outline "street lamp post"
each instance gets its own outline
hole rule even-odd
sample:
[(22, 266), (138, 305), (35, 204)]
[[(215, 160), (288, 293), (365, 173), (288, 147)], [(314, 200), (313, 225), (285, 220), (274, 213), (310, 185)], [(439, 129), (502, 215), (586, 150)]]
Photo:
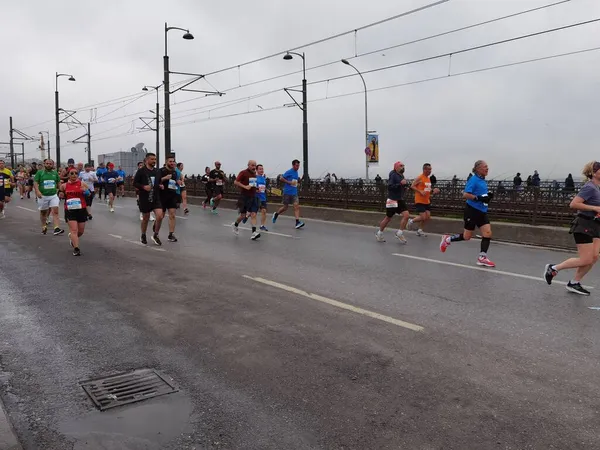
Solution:
[[(367, 88), (366, 83), (363, 76), (361, 72), (346, 59), (342, 59), (341, 62), (353, 68), (357, 72), (361, 79), (363, 83), (364, 89), (364, 96), (365, 114), (364, 112), (365, 120), (365, 145), (367, 145), (368, 137), (368, 105)], [(365, 161), (366, 167), (366, 180), (369, 181), (369, 162), (368, 158), (365, 158), (366, 162)]]
[(294, 54), (302, 58), (303, 68), (302, 93), (303, 128), (303, 170), (304, 174), (303, 178), (307, 181), (309, 180), (308, 157), (308, 133), (307, 110), (307, 88), (306, 71), (305, 56), (304, 51), (302, 54), (294, 52), (287, 52), (282, 59), (287, 60), (292, 60)]
[(60, 112), (59, 105), (58, 78), (63, 76), (68, 77), (68, 81), (76, 81), (73, 75), (58, 73), (57, 71), (55, 82), (55, 111), (56, 133), (56, 168), (60, 167), (60, 133), (59, 126), (60, 122), (59, 115)]
[[(158, 86), (145, 86), (141, 89), (144, 91), (148, 91), (150, 87), (150, 89), (154, 89), (156, 92), (156, 109), (155, 111), (156, 115), (155, 120), (156, 124), (155, 125), (156, 137), (155, 150), (157, 158), (157, 165), (159, 164), (158, 161), (159, 154), (160, 138), (159, 139), (160, 134), (159, 125), (160, 121), (159, 106), (159, 91), (160, 85)], [(166, 162), (166, 157), (165, 160)]]
[(184, 32), (183, 39), (190, 40), (194, 39), (194, 36), (188, 31), (190, 30), (177, 27), (169, 27), (165, 22), (165, 53), (163, 58), (164, 74), (163, 82), (164, 90), (164, 108), (165, 144), (165, 162), (171, 152), (171, 136), (170, 103), (169, 59), (168, 54), (168, 31), (173, 30), (179, 30)]

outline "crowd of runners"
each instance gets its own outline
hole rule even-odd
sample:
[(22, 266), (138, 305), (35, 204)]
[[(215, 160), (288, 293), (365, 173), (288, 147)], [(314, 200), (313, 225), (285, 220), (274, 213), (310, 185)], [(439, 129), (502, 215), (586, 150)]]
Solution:
[[(64, 206), (64, 218), (69, 230), (69, 240), (75, 256), (81, 256), (80, 239), (84, 233), (86, 221), (93, 219), (92, 205), (95, 198), (107, 202), (109, 211), (114, 212), (115, 199), (125, 196), (125, 181), (127, 174), (112, 163), (100, 164), (96, 169), (90, 164), (76, 163), (70, 158), (66, 167), (58, 171), (51, 159), (47, 159), (40, 165), (33, 163), (28, 167), (20, 166), (14, 170), (6, 167), (5, 162), (0, 160), (0, 218), (4, 218), (6, 206), (11, 200), (15, 186), (21, 199), (30, 198), (33, 193), (38, 205), (42, 234), (47, 234), (49, 224), (53, 227), (53, 235), (64, 234), (60, 226), (59, 208), (62, 198)], [(168, 157), (162, 168), (156, 168), (157, 159), (155, 154), (147, 153), (144, 161), (140, 161), (133, 177), (141, 223), (140, 242), (146, 246), (148, 225), (152, 221), (152, 232), (150, 238), (155, 245), (161, 246), (160, 232), (164, 217), (168, 218), (168, 242), (178, 242), (175, 234), (177, 209), (182, 208), (185, 215), (189, 214), (183, 162), (177, 163), (174, 157)], [(591, 295), (580, 283), (598, 260), (600, 253), (600, 162), (590, 162), (582, 169), (587, 182), (569, 204), (577, 213), (570, 230), (578, 249), (578, 257), (568, 259), (560, 264), (548, 263), (542, 276), (549, 285), (560, 270), (576, 269), (575, 276), (566, 285), (569, 291), (583, 295)], [(440, 191), (431, 184), (432, 165), (425, 163), (421, 174), (410, 183), (405, 177), (405, 164), (396, 161), (388, 177), (385, 215), (375, 235), (377, 242), (385, 242), (384, 232), (396, 214), (400, 216), (399, 228), (394, 237), (402, 244), (408, 243), (404, 232), (414, 227), (418, 237), (426, 237), (426, 225), (431, 219), (431, 201)], [(472, 239), (476, 227), (481, 232), (480, 251), (476, 260), (477, 265), (492, 268), (496, 265), (488, 256), (492, 235), (492, 228), (487, 210), (494, 196), (488, 189), (487, 177), (489, 168), (485, 161), (477, 160), (464, 190), (464, 229), (461, 233), (443, 235), (439, 247), (444, 254), (452, 244)], [(264, 166), (251, 159), (235, 178), (234, 185), (239, 191), (237, 202), (238, 216), (231, 226), (234, 234), (239, 236), (239, 225), (250, 220), (252, 229), (251, 240), (258, 240), (263, 232), (267, 232), (268, 192)], [(272, 213), (271, 222), (275, 224), (279, 216), (293, 206), (296, 230), (306, 226), (301, 219), (298, 190), (300, 161), (295, 159), (290, 169), (277, 178), (282, 187), (282, 205)], [(202, 207), (217, 215), (227, 179), (220, 162), (216, 161), (213, 169), (207, 166), (201, 180), (205, 188), (205, 198)], [(409, 191), (413, 191), (415, 215), (411, 218), (405, 198)]]

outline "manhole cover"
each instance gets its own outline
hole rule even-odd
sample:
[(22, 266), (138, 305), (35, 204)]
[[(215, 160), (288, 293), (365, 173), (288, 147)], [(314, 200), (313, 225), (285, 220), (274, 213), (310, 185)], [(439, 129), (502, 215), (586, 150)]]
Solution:
[(179, 391), (178, 389), (165, 378), (154, 370), (150, 369), (141, 369), (131, 372), (123, 373), (107, 377), (84, 381), (80, 383), (85, 391), (100, 410), (104, 410), (123, 405), (128, 404)]

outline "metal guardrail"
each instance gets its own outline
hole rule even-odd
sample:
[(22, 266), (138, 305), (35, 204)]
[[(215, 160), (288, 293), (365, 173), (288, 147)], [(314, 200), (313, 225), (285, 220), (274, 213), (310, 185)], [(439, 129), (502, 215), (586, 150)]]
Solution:
[[(506, 187), (495, 181), (489, 181), (489, 186), (495, 197), (490, 204), (490, 216), (492, 220), (507, 221), (533, 225), (567, 226), (571, 221), (575, 212), (568, 207), (571, 200), (579, 189), (579, 183), (573, 189), (557, 187), (551, 183), (546, 182), (537, 187)], [(387, 184), (384, 180), (380, 183), (365, 183), (358, 181), (351, 180), (334, 183), (314, 180), (307, 185), (299, 185), (299, 191), (301, 204), (315, 206), (372, 211), (384, 211), (387, 194)], [(435, 216), (462, 217), (465, 203), (462, 197), (465, 181), (440, 180), (435, 185), (441, 193), (432, 197), (432, 209)], [(205, 195), (205, 188), (198, 178), (186, 178), (186, 186), (188, 195), (201, 197)], [(267, 191), (270, 203), (281, 201), (281, 192), (276, 181), (271, 179), (268, 183)], [(239, 190), (230, 182), (224, 184), (224, 196), (236, 199)], [(414, 196), (411, 190), (407, 189), (406, 201), (413, 212)], [(131, 177), (127, 181), (128, 189), (131, 189)]]

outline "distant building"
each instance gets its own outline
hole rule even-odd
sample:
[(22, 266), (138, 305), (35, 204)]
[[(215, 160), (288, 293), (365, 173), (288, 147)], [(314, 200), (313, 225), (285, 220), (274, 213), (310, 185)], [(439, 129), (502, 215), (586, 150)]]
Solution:
[(127, 152), (123, 151), (112, 153), (98, 155), (98, 160), (96, 164), (112, 162), (117, 169), (120, 165), (128, 176), (133, 176), (137, 168), (138, 162), (143, 161), (146, 155), (147, 151), (143, 146), (145, 144), (141, 143), (131, 148), (131, 150)]

